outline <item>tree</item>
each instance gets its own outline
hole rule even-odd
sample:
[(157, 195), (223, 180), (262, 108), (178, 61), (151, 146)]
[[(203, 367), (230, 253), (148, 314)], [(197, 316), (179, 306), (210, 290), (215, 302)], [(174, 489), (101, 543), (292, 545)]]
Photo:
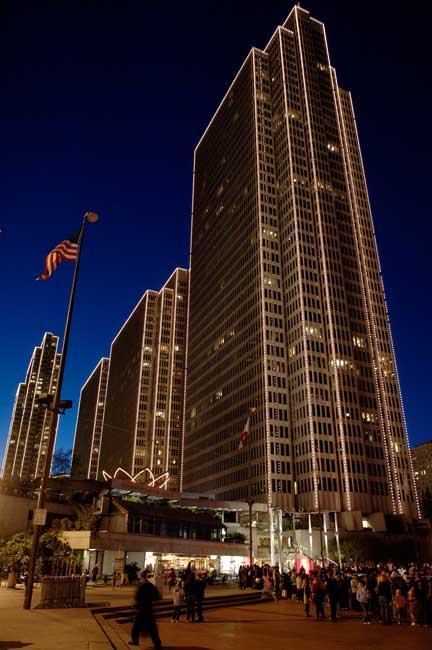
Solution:
[[(12, 536), (0, 549), (0, 565), (3, 575), (10, 573), (22, 574), (26, 572), (28, 568), (30, 559), (33, 534), (28, 532), (19, 532)], [(64, 557), (70, 555), (72, 551), (69, 545), (61, 536), (60, 532), (52, 529), (48, 529), (40, 536), (38, 559), (40, 563), (40, 572), (44, 575), (51, 573), (52, 560), (54, 556)]]
[(52, 573), (53, 567), (53, 561), (56, 557), (61, 558), (67, 557), (72, 554), (72, 550), (69, 544), (62, 536), (60, 531), (52, 529), (48, 529), (41, 535), (39, 543), (39, 553), (38, 557), (40, 564), (40, 573), (43, 575), (48, 575)]
[(80, 504), (75, 507), (75, 518), (74, 525), (76, 530), (89, 530), (93, 531), (97, 529), (97, 524), (101, 516), (97, 513), (92, 505)]
[(235, 531), (229, 531), (224, 540), (226, 544), (227, 543), (236, 543), (241, 544), (245, 543), (246, 539), (245, 535), (243, 533)]
[(1, 563), (4, 574), (11, 573), (15, 573), (20, 574), (27, 570), (31, 553), (32, 535), (27, 532), (19, 532), (12, 536), (4, 545), (0, 550), (1, 558)]
[[(340, 538), (340, 549), (341, 557), (343, 562), (353, 562), (355, 563), (369, 561), (378, 561), (383, 559), (383, 542), (373, 534), (353, 534), (348, 536)], [(329, 555), (331, 559), (337, 562), (339, 561), (336, 540), (332, 540), (329, 544)]]
[(51, 468), (51, 475), (54, 476), (69, 474), (70, 470), (72, 453), (72, 449), (66, 450), (60, 448), (53, 453), (53, 458)]

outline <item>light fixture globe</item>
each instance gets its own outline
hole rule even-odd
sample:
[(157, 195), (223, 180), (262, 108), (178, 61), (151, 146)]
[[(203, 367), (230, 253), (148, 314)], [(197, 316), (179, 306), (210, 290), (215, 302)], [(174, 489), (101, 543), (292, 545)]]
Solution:
[(85, 215), (87, 221), (91, 223), (94, 223), (98, 221), (99, 220), (99, 216), (97, 213), (93, 212), (86, 212)]

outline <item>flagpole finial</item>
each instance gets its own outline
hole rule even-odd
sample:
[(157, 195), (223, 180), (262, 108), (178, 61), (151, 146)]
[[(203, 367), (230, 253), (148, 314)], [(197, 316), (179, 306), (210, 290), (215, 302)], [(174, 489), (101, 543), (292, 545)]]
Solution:
[(92, 212), (86, 212), (84, 216), (89, 223), (94, 223), (98, 221), (99, 220), (99, 216), (98, 213)]

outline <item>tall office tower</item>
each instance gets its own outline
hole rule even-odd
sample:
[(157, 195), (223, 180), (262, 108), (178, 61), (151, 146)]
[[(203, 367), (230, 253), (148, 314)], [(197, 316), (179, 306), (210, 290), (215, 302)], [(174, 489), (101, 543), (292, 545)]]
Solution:
[[(187, 298), (188, 292), (188, 271), (177, 268), (159, 292), (147, 290), (113, 341), (111, 348), (98, 476), (102, 477), (103, 471), (113, 475), (119, 466), (134, 477), (147, 466), (156, 478), (168, 473), (170, 480), (158, 483), (170, 489), (178, 489), (178, 475), (180, 466), (183, 420)], [(150, 474), (144, 472), (140, 479), (149, 481)]]
[[(396, 365), (364, 172), (350, 93), (340, 88), (329, 57), (324, 26), (296, 5), (283, 26), (278, 27), (264, 50), (251, 50), (195, 149), (189, 309), (187, 404), (183, 484), (185, 489), (214, 492), (224, 498), (239, 498), (248, 494), (247, 444), (251, 445), (252, 497), (286, 509), (383, 512), (419, 514)], [(238, 452), (238, 441), (250, 409), (255, 406), (248, 443)]]
[(109, 365), (109, 359), (102, 357), (81, 390), (75, 434), (71, 472), (71, 477), (77, 479), (97, 479), (100, 450), (103, 417), (105, 404), (107, 381)]
[(51, 412), (37, 402), (39, 396), (46, 394), (55, 395), (61, 355), (57, 353), (58, 345), (58, 337), (50, 333), (45, 333), (41, 345), (35, 348), (28, 369), (25, 382), (19, 384), (15, 400), (4, 458), (2, 474), (4, 478), (14, 478), (24, 480), (31, 480), (41, 475), (46, 453), (46, 449), (51, 423)]
[(424, 442), (412, 449), (412, 453), (415, 479), (418, 493), (421, 501), (426, 497), (426, 498), (430, 499), (432, 495), (432, 439)]

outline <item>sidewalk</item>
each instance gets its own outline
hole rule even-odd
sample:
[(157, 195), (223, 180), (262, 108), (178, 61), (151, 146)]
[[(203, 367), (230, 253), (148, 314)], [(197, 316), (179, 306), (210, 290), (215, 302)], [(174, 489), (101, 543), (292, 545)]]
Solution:
[[(4, 587), (0, 588), (0, 650), (27, 648), (31, 650), (56, 650), (63, 648), (70, 650), (112, 650), (112, 646), (88, 609), (37, 609), (23, 610), (24, 590), (21, 586), (13, 590)], [(38, 603), (39, 590), (36, 588), (33, 599), (33, 606)]]
[[(27, 648), (31, 650), (57, 650), (63, 648), (70, 650), (113, 650), (113, 646), (94, 618), (89, 609), (84, 608), (70, 609), (34, 609), (40, 598), (40, 588), (36, 586), (33, 593), (32, 610), (23, 610), (24, 586), (19, 584), (16, 589), (8, 589), (4, 586), (0, 586), (0, 650)], [(86, 589), (86, 601), (88, 605), (107, 605), (115, 606), (132, 605), (136, 586), (128, 586), (115, 588), (101, 584), (94, 586), (90, 583)], [(235, 587), (216, 586), (208, 588), (208, 595), (225, 595), (229, 593), (236, 593), (240, 591)], [(168, 597), (168, 589), (163, 596)], [(120, 648), (128, 646), (120, 643)]]

